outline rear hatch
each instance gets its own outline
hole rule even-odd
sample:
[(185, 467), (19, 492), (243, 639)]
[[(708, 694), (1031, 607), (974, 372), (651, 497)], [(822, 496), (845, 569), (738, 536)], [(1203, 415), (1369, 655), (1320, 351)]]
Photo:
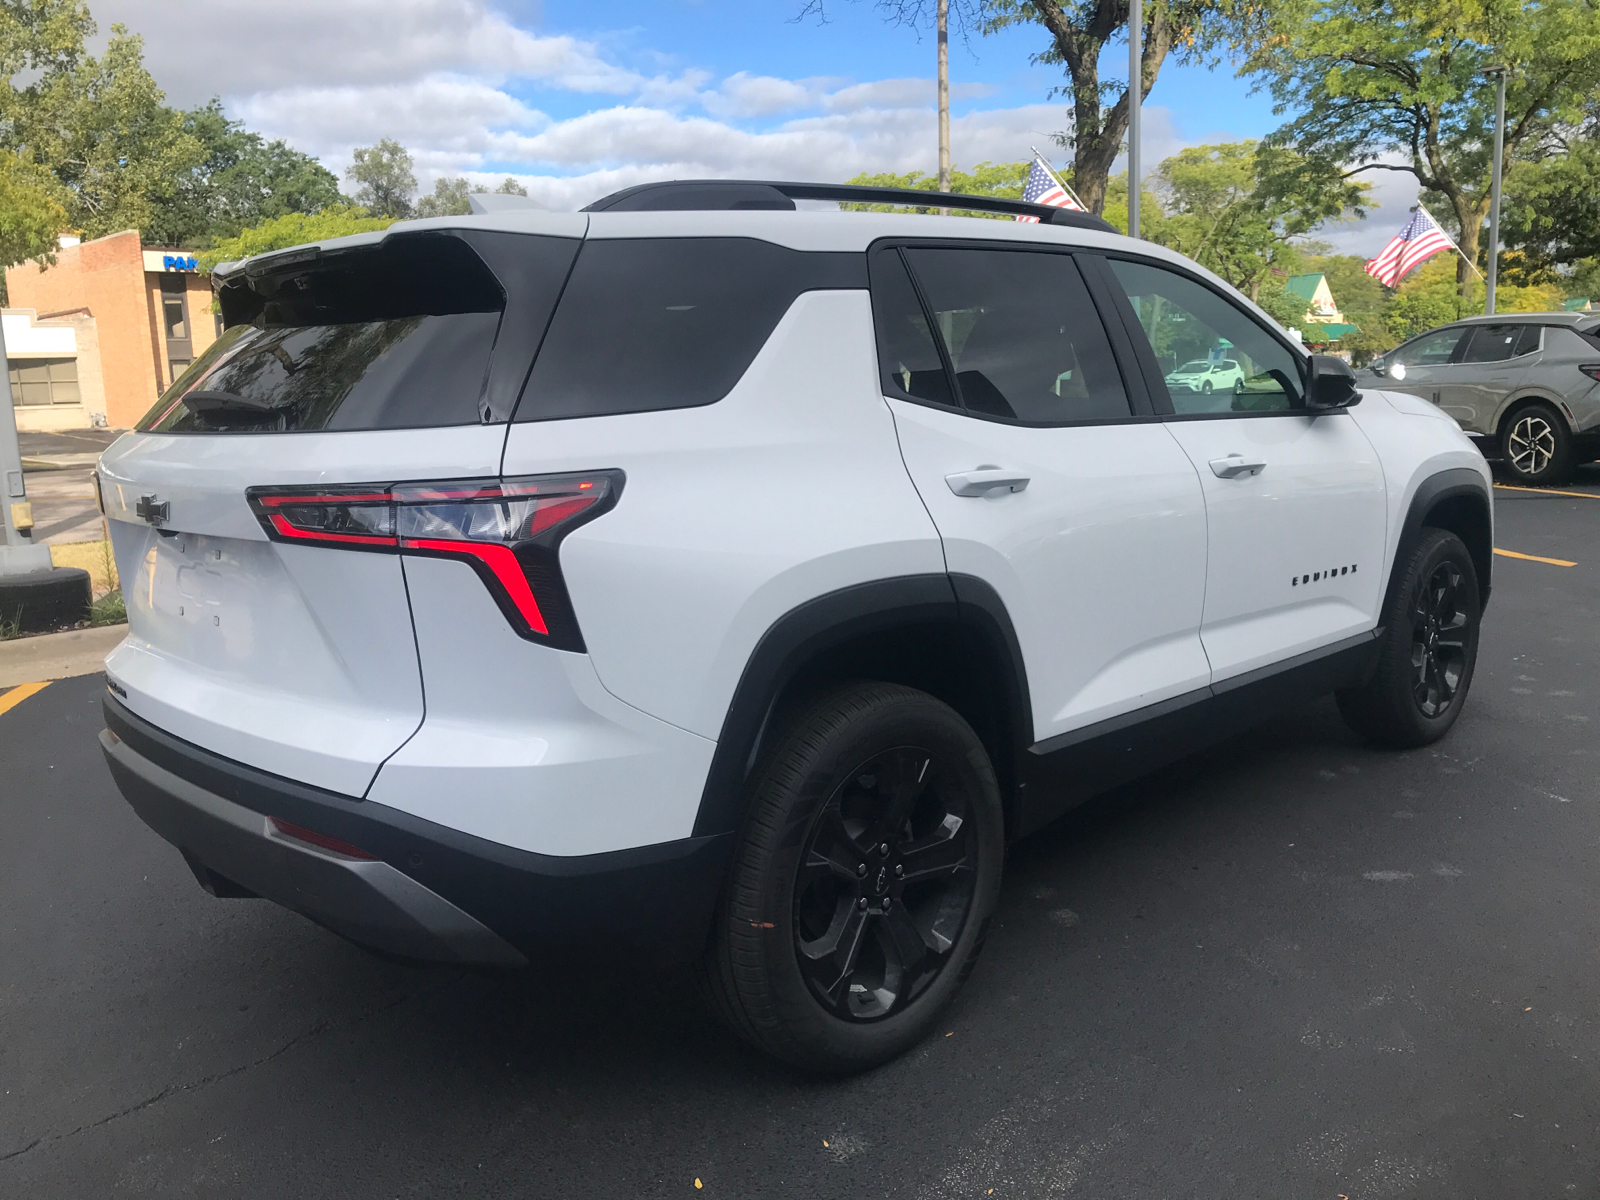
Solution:
[[(107, 660), (108, 684), (131, 710), (176, 736), (253, 767), (349, 795), (363, 795), (383, 761), (404, 743), (424, 719), (424, 697), (401, 557), (374, 543), (375, 553), (329, 553), (325, 542), (360, 543), (361, 531), (341, 533), (314, 503), (316, 491), (379, 493), (398, 483), (492, 479), (498, 475), (507, 419), (582, 234), (583, 218), (544, 216), (539, 231), (402, 230), (254, 259), (218, 278), (225, 330), (139, 424), (101, 457), (100, 488), (129, 616), (129, 637)], [(269, 539), (261, 494), (293, 488), (297, 537)]]

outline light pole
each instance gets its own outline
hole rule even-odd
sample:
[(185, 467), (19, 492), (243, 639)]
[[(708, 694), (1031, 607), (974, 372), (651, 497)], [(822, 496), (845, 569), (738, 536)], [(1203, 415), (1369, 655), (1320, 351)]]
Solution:
[(50, 569), (52, 565), (48, 546), (33, 545), (30, 538), (17, 529), (16, 518), (26, 511), (26, 493), (16, 429), (14, 400), (10, 393), (8, 360), (6, 354), (3, 321), (0, 321), (0, 361), (7, 364), (6, 396), (0, 404), (0, 530), (4, 537), (4, 544), (0, 546), (0, 577)]
[(1129, 19), (1130, 52), (1129, 65), (1128, 182), (1129, 193), (1128, 208), (1128, 235), (1136, 238), (1140, 236), (1139, 191), (1140, 167), (1140, 115), (1142, 96), (1142, 76), (1141, 59), (1142, 21), (1141, 0), (1130, 0)]
[(1494, 314), (1496, 310), (1496, 295), (1499, 225), (1501, 202), (1505, 102), (1507, 68), (1503, 66), (1491, 67), (1487, 72), (1497, 77), (1495, 128), (1492, 163), (1491, 200), (1486, 289), (1486, 314)]

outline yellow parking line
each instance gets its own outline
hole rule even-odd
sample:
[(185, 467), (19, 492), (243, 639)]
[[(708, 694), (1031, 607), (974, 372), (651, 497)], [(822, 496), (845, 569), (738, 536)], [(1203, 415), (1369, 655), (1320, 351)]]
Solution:
[(1494, 547), (1494, 554), (1517, 559), (1538, 562), (1563, 567), (1572, 567), (1578, 565), (1572, 561), (1546, 557), (1535, 556)]
[(1496, 483), (1494, 487), (1503, 490), (1510, 490), (1579, 498), (1588, 498), (1600, 500), (1600, 494), (1592, 493), (1579, 493), (1568, 491), (1500, 484)]
[(0, 696), (0, 716), (31, 696), (49, 686), (50, 681), (22, 683)]

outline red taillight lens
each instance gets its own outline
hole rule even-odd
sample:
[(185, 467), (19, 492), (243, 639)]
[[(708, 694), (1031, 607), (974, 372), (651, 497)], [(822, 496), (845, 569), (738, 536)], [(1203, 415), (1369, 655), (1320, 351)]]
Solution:
[(558, 543), (568, 532), (612, 507), (624, 481), (620, 470), (581, 474), (504, 480), (472, 480), (331, 488), (250, 488), (246, 495), (269, 537), (275, 541), (415, 555), (447, 557), (469, 562), (485, 582), (510, 622), (523, 637), (581, 652), (583, 644), (559, 568)]
[(366, 861), (378, 861), (375, 856), (353, 845), (331, 837), (290, 823), (276, 817), (269, 817), (273, 831), (279, 835), (348, 857)]
[(1600, 364), (1584, 364), (1579, 367), (1580, 371), (1592, 378), (1600, 381)]

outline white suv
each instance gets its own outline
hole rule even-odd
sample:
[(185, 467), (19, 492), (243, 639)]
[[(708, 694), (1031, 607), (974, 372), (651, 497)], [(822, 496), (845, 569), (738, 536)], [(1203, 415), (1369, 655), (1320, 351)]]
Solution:
[[(996, 904), (1005, 847), (1084, 798), (1305, 698), (1334, 691), (1350, 724), (1378, 742), (1417, 747), (1449, 729), (1467, 696), (1491, 570), (1491, 482), (1482, 458), (1447, 415), (1412, 396), (1358, 391), (1344, 363), (1308, 356), (1245, 298), (1188, 260), (1073, 212), (969, 197), (961, 205), (1040, 222), (796, 210), (795, 199), (923, 204), (926, 193), (715, 181), (635, 187), (570, 215), (510, 210), (427, 220), (226, 265), (214, 275), (226, 332), (101, 461), (99, 481), (129, 611), (130, 635), (107, 659), (105, 755), (126, 798), (216, 896), (267, 896), (366, 946), (412, 959), (513, 967), (584, 947), (696, 962), (732, 1027), (769, 1052), (817, 1070), (853, 1070), (891, 1057), (925, 1034), (974, 965)], [(1160, 362), (1207, 360), (1223, 345), (1249, 383), (1227, 405), (1165, 387)]]

